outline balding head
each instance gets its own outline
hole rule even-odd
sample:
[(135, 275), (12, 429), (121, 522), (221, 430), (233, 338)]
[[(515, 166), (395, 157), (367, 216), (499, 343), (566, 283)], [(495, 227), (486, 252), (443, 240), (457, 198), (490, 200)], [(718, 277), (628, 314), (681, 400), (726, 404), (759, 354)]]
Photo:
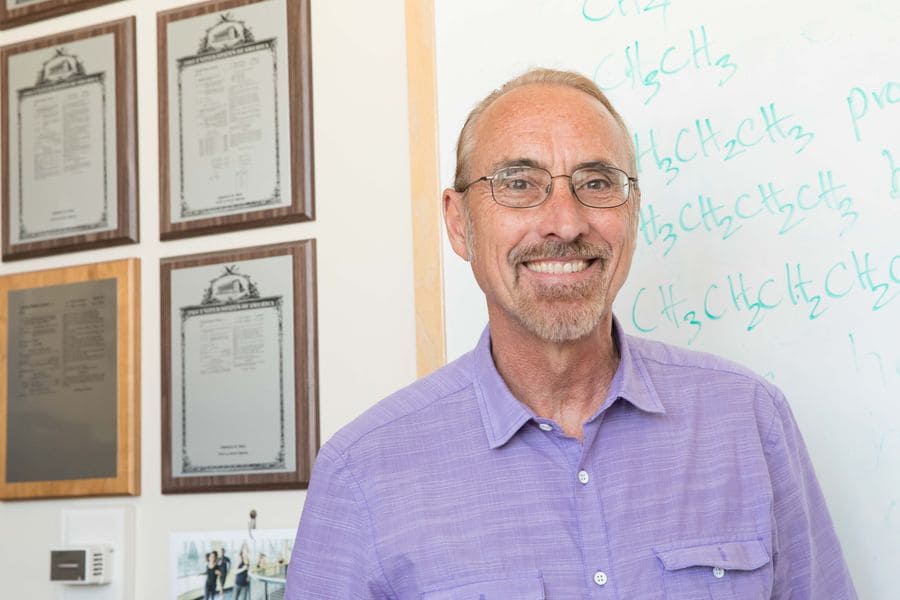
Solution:
[(578, 90), (597, 100), (601, 106), (601, 110), (605, 109), (617, 124), (621, 131), (621, 137), (628, 163), (624, 167), (634, 177), (636, 172), (635, 151), (631, 136), (624, 121), (605, 95), (591, 80), (575, 72), (538, 68), (534, 68), (508, 81), (479, 102), (469, 114), (460, 134), (457, 146), (457, 157), (454, 186), (457, 191), (461, 191), (471, 181), (470, 165), (472, 153), (477, 142), (477, 132), (479, 121), (487, 109), (499, 98), (516, 89), (530, 85), (557, 85)]

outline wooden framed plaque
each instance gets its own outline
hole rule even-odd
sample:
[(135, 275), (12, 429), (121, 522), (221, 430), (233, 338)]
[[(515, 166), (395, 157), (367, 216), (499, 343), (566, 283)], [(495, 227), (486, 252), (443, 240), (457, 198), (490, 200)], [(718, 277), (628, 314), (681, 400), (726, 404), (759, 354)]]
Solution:
[(318, 446), (318, 422), (315, 289), (315, 240), (294, 242), (161, 260), (162, 386), (162, 493), (203, 492), (306, 487)]
[(218, 0), (158, 13), (158, 43), (160, 130), (160, 237), (166, 239), (281, 223), (314, 219), (309, 0)]
[(3, 84), (2, 109), (4, 158), (2, 164), (3, 260), (9, 260), (139, 241), (135, 66), (135, 21), (133, 17), (0, 48), (0, 78)]
[(140, 394), (139, 259), (115, 261), (4, 276), (0, 278), (0, 468), (0, 498), (11, 499), (140, 494)]
[(90, 8), (109, 3), (116, 0), (0, 0), (0, 30), (14, 27)]

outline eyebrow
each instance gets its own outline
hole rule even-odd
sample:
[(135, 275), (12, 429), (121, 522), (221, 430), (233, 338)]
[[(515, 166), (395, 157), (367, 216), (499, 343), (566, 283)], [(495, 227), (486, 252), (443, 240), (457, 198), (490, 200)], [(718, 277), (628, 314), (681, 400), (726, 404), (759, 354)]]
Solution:
[(490, 173), (495, 173), (502, 169), (512, 167), (529, 167), (546, 168), (540, 163), (532, 159), (524, 158), (513, 158), (511, 159), (506, 159), (491, 164), (489, 167)]
[[(538, 161), (527, 158), (513, 158), (499, 161), (491, 165), (489, 169), (492, 174), (502, 169), (512, 167), (532, 167), (541, 168), (549, 172), (548, 168)], [(578, 163), (573, 170), (573, 172), (580, 169), (591, 168), (620, 168), (611, 162), (606, 160), (595, 160)]]
[(621, 169), (611, 162), (604, 160), (597, 160), (595, 161), (582, 162), (576, 165), (573, 171), (581, 169), (600, 168), (612, 168)]

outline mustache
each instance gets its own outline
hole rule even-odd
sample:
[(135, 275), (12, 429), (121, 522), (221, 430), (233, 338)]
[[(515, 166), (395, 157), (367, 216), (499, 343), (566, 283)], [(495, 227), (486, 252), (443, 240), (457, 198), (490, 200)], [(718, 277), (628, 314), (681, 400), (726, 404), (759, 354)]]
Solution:
[(588, 260), (609, 258), (610, 253), (608, 249), (583, 240), (577, 240), (570, 242), (555, 240), (549, 240), (542, 243), (518, 246), (512, 249), (508, 255), (508, 261), (511, 266), (530, 261), (546, 259), (581, 259)]

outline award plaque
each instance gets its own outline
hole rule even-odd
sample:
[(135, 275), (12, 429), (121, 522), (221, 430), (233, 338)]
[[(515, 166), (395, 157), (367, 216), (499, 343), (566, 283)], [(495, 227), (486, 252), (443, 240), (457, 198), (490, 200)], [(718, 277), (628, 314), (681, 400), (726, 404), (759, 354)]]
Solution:
[(109, 3), (116, 0), (0, 0), (0, 30), (18, 26)]
[(162, 491), (168, 493), (306, 487), (318, 444), (315, 319), (315, 273), (314, 240), (165, 259), (161, 262), (163, 374), (162, 407)]
[(0, 278), (0, 403), (0, 499), (139, 494), (139, 346), (139, 263), (136, 258), (118, 261), (4, 276)]
[(210, 2), (158, 13), (160, 138), (160, 236), (166, 239), (239, 228), (313, 219), (309, 9), (308, 0), (230, 0)]
[(62, 34), (0, 48), (0, 71), (3, 83), (2, 108), (4, 159), (2, 165), (3, 260), (9, 260), (138, 241), (134, 26), (134, 17)]

